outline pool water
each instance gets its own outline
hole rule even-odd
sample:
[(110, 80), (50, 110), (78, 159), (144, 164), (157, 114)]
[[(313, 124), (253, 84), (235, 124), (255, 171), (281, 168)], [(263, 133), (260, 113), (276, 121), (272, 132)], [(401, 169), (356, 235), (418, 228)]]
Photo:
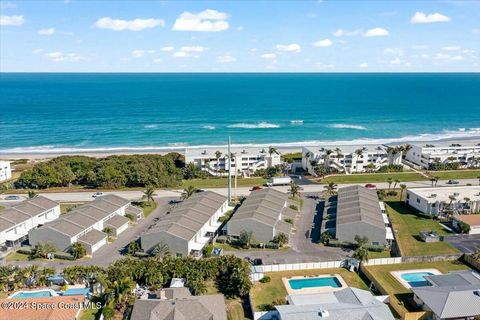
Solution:
[(20, 292), (11, 297), (14, 298), (30, 298), (47, 297), (51, 297), (52, 295), (50, 291), (35, 291), (33, 292)]
[(342, 288), (342, 285), (339, 280), (335, 277), (318, 277), (316, 278), (312, 278), (292, 279), (288, 280), (290, 287), (295, 290), (307, 288), (322, 287)]
[(415, 272), (413, 273), (405, 273), (401, 275), (402, 279), (408, 282), (408, 283), (411, 287), (415, 287), (428, 286), (429, 284), (425, 279), (424, 277), (434, 275), (433, 273), (429, 272)]
[(63, 291), (63, 296), (80, 295), (87, 295), (90, 291), (90, 289), (88, 288), (74, 288), (70, 289), (67, 289), (64, 293)]

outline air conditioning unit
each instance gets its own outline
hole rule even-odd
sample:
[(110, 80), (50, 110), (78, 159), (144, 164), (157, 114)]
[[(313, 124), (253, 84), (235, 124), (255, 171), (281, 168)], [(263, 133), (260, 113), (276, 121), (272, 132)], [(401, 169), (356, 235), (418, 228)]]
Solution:
[(321, 309), (318, 313), (319, 317), (324, 318), (330, 317), (329, 316), (329, 312), (327, 310), (323, 309)]

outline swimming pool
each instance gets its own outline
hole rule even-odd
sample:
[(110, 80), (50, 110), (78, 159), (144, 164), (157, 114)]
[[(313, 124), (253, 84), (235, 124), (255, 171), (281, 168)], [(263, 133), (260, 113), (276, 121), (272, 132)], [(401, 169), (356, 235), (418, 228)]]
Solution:
[(65, 291), (64, 291), (62, 295), (64, 296), (81, 295), (85, 296), (86, 295), (90, 292), (90, 289), (88, 288), (71, 288), (73, 289), (68, 289)]
[(291, 279), (287, 281), (292, 289), (297, 290), (309, 288), (326, 287), (337, 288), (341, 288), (342, 285), (338, 278), (334, 276), (329, 277), (319, 277), (309, 278)]
[(401, 278), (407, 282), (412, 287), (417, 287), (426, 286), (429, 284), (427, 280), (426, 281), (424, 277), (434, 275), (434, 273), (430, 272), (414, 272), (412, 273), (405, 273), (401, 275)]
[(8, 297), (11, 298), (21, 298), (19, 299), (31, 298), (48, 297), (57, 296), (57, 294), (52, 290), (49, 289), (45, 290), (25, 291), (20, 291), (16, 292), (10, 296)]

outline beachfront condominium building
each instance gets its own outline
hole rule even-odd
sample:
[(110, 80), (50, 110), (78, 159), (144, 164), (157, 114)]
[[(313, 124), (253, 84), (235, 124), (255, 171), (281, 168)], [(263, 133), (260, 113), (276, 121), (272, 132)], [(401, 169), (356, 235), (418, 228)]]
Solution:
[(369, 244), (376, 245), (390, 245), (394, 238), (387, 218), (386, 221), (377, 195), (376, 190), (371, 190), (359, 185), (338, 188), (337, 205), (335, 220), (336, 220), (334, 234), (337, 241), (354, 243), (356, 235), (363, 237), (367, 237)]
[(0, 182), (8, 180), (12, 178), (11, 167), (10, 162), (8, 161), (4, 161), (0, 160)]
[(97, 198), (91, 202), (74, 209), (57, 220), (48, 223), (36, 229), (30, 230), (29, 235), (29, 242), (33, 246), (40, 242), (51, 242), (58, 250), (65, 251), (69, 251), (73, 243), (77, 242), (81, 244), (85, 247), (87, 254), (91, 255), (101, 247), (107, 243), (108, 234), (106, 228), (110, 229), (115, 237), (128, 228), (129, 220), (125, 215), (128, 211), (131, 205), (130, 201), (121, 197), (112, 194), (108, 194)]
[(175, 256), (186, 256), (188, 255), (201, 256), (203, 247), (217, 234), (218, 230), (222, 223), (219, 218), (223, 216), (229, 209), (227, 198), (212, 191), (197, 192), (187, 199), (179, 203), (172, 209), (170, 213), (162, 218), (140, 237), (141, 246), (144, 251), (148, 253), (153, 251), (158, 246), (167, 246), (171, 254)]
[(433, 216), (441, 216), (448, 213), (459, 214), (463, 214), (480, 213), (480, 186), (457, 186), (455, 187), (440, 187), (414, 188), (408, 189), (406, 195), (406, 203), (420, 212)]
[(31, 230), (46, 223), (53, 221), (60, 216), (60, 204), (43, 196), (38, 196), (24, 201), (16, 205), (0, 211), (0, 246), (4, 246), (11, 247), (19, 244), (27, 239), (28, 233)]
[(411, 145), (411, 149), (406, 154), (406, 160), (423, 168), (427, 169), (431, 169), (432, 165), (437, 164), (447, 164), (457, 162), (461, 168), (478, 168), (480, 165), (480, 143), (436, 143), (434, 144), (419, 144)]
[(233, 215), (227, 224), (227, 234), (238, 238), (242, 232), (251, 232), (254, 240), (263, 243), (271, 242), (277, 234), (283, 233), (290, 237), (293, 222), (297, 213), (296, 211), (288, 207), (288, 194), (269, 188), (252, 191), (251, 193)]
[[(232, 175), (245, 176), (249, 176), (259, 169), (265, 169), (272, 166), (276, 166), (281, 164), (280, 154), (272, 148), (261, 148), (247, 147), (245, 148), (231, 148), (231, 171)], [(226, 176), (228, 173), (228, 151), (226, 146), (216, 148), (187, 148), (185, 151), (185, 163), (192, 163), (202, 170), (214, 176)]]
[(367, 145), (362, 147), (358, 146), (329, 146), (311, 147), (304, 147), (302, 150), (302, 165), (304, 170), (313, 175), (317, 175), (316, 167), (321, 167), (325, 172), (334, 171), (349, 173), (356, 173), (374, 171), (391, 164), (400, 165), (402, 160), (402, 153), (381, 145)]

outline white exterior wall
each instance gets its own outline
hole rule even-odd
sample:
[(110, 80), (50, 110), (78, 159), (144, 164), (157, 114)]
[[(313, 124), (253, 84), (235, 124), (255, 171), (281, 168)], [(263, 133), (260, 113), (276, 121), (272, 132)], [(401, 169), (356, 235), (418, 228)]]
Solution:
[(41, 213), (31, 218), (4, 231), (0, 232), (0, 244), (4, 244), (7, 240), (7, 238), (10, 239), (14, 238), (19, 239), (29, 233), (27, 232), (39, 226), (52, 221), (56, 219), (60, 216), (60, 206), (58, 205), (50, 210)]
[[(435, 216), (442, 212), (446, 208), (452, 209), (458, 213), (476, 213), (480, 212), (480, 199), (469, 196), (464, 193), (462, 195), (462, 187), (454, 187), (447, 189), (444, 186), (439, 188), (424, 188), (427, 190), (432, 190), (425, 194), (422, 195), (415, 192), (415, 189), (407, 189), (406, 196), (406, 203), (412, 207), (424, 213)], [(450, 208), (450, 200), (437, 194), (443, 191), (448, 190), (455, 196), (456, 200), (451, 202), (452, 204)], [(464, 199), (465, 197), (470, 198), (469, 205), (470, 209), (466, 211), (464, 209), (466, 203)], [(468, 187), (473, 190), (478, 189), (478, 186)]]
[(6, 161), (0, 161), (0, 182), (8, 180), (12, 178), (11, 167), (10, 162)]
[(416, 145), (412, 145), (412, 148), (406, 153), (406, 160), (407, 160), (424, 168), (428, 169), (429, 165), (437, 161), (441, 163), (446, 163), (450, 162), (449, 158), (453, 157), (458, 162), (464, 163), (463, 167), (478, 167), (480, 164), (477, 159), (480, 158), (480, 146), (476, 145), (454, 146), (447, 146), (427, 147)]
[[(328, 167), (335, 169), (341, 172), (350, 173), (365, 172), (369, 169), (367, 167), (370, 163), (374, 165), (376, 170), (383, 166), (391, 164), (401, 164), (401, 155), (400, 153), (390, 156), (382, 149), (377, 150), (366, 150), (361, 156), (357, 156), (354, 152), (341, 152), (341, 157), (337, 157), (337, 153), (333, 149), (333, 153), (328, 156)], [(315, 161), (320, 165), (325, 165), (327, 157), (324, 151), (320, 151), (320, 148), (302, 148), (302, 168), (310, 173), (310, 174), (315, 175), (311, 161)], [(307, 153), (310, 153), (309, 159), (306, 158)]]
[(107, 244), (107, 238), (106, 238), (102, 240), (91, 247), (92, 248), (92, 252), (91, 252), (92, 254), (104, 245)]

